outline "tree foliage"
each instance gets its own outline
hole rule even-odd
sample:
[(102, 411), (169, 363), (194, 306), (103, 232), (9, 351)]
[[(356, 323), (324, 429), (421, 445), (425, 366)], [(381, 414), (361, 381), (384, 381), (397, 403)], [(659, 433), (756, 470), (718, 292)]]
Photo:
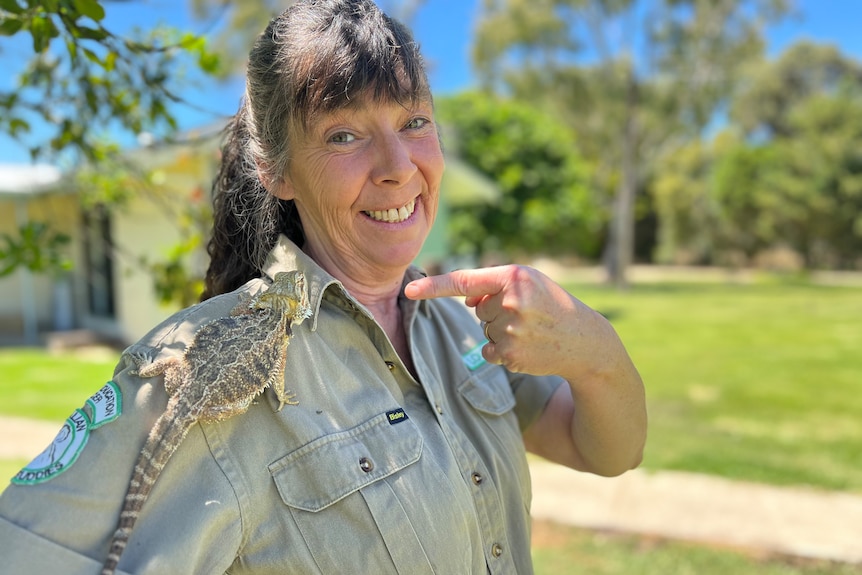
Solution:
[(170, 135), (177, 127), (175, 106), (184, 102), (177, 89), (178, 78), (182, 78), (189, 65), (210, 74), (218, 68), (218, 59), (209, 50), (203, 37), (167, 28), (157, 28), (138, 37), (122, 37), (104, 26), (105, 14), (103, 3), (96, 0), (1, 0), (0, 5), (0, 35), (6, 37), (3, 48), (8, 49), (17, 41), (21, 50), (28, 35), (32, 48), (32, 57), (26, 60), (11, 89), (0, 91), (0, 129), (27, 146), (33, 157), (53, 157), (64, 151), (73, 151), (90, 161), (99, 161), (117, 148), (105, 140), (111, 128), (136, 134), (147, 130)]
[[(219, 69), (219, 59), (209, 48), (205, 37), (164, 27), (123, 36), (106, 27), (106, 3), (95, 0), (0, 0), (0, 50), (28, 53), (8, 90), (0, 90), (0, 130), (27, 148), (33, 158), (74, 165), (84, 207), (96, 204), (119, 210), (131, 194), (142, 191), (155, 194), (149, 171), (129, 165), (115, 139), (121, 134), (153, 133), (160, 139), (169, 140), (178, 132), (177, 107), (190, 104), (180, 95), (184, 78), (198, 72), (211, 75)], [(59, 271), (71, 267), (63, 251), (70, 238), (50, 230), (47, 223), (32, 223), (22, 226), (17, 235), (4, 234), (0, 251), (0, 273), (7, 274), (22, 266), (36, 273)], [(145, 262), (154, 274), (157, 288), (165, 296), (164, 277), (176, 277), (175, 258), (166, 262)], [(178, 219), (180, 231), (188, 228)]]
[(662, 162), (654, 187), (663, 229), (657, 257), (662, 262), (731, 263), (742, 265), (753, 262), (762, 254), (781, 247), (800, 255), (805, 266), (815, 268), (858, 268), (862, 239), (862, 90), (862, 64), (845, 57), (830, 47), (801, 43), (791, 47), (775, 61), (762, 60), (751, 65), (731, 105), (733, 124), (710, 143), (692, 143)]
[(499, 250), (512, 254), (573, 254), (594, 255), (597, 247), (597, 227), (600, 220), (598, 209), (587, 183), (589, 176), (578, 154), (573, 134), (555, 119), (525, 104), (477, 93), (465, 93), (437, 101), (440, 120), (455, 129), (454, 138), (445, 142), (446, 146), (454, 145), (458, 155), (497, 184), (501, 195), (498, 201), (488, 204), (453, 209), (450, 226), (455, 250), (461, 253), (481, 254)]
[(33, 273), (56, 273), (70, 269), (71, 265), (64, 248), (69, 244), (70, 238), (64, 234), (53, 232), (47, 223), (41, 222), (29, 222), (20, 228), (18, 237), (5, 233), (0, 234), (0, 277), (8, 276), (21, 266)]
[(518, 98), (542, 103), (558, 112), (578, 134), (584, 156), (596, 166), (594, 184), (613, 207), (606, 261), (610, 277), (619, 285), (625, 285), (625, 271), (634, 250), (635, 194), (652, 178), (657, 158), (699, 134), (731, 93), (741, 63), (761, 53), (763, 23), (779, 18), (788, 8), (785, 0), (485, 0), (474, 57), (489, 86), (508, 91)]

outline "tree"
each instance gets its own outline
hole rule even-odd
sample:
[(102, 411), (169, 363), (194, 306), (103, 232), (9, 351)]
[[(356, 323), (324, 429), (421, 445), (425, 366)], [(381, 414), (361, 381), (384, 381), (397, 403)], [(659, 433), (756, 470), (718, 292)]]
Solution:
[[(0, 0), (0, 35), (4, 38), (1, 50), (31, 51), (33, 55), (24, 62), (11, 89), (0, 90), (0, 130), (29, 149), (31, 157), (74, 166), (85, 185), (84, 206), (95, 203), (116, 207), (131, 189), (147, 188), (148, 174), (140, 173), (134, 185), (129, 174), (142, 170), (130, 168), (114, 138), (118, 134), (154, 133), (158, 139), (169, 140), (177, 133), (176, 106), (189, 105), (179, 94), (183, 78), (190, 68), (210, 75), (218, 69), (219, 60), (208, 48), (204, 37), (163, 27), (132, 37), (122, 37), (105, 26), (105, 2), (93, 0)], [(19, 229), (17, 238), (5, 233), (0, 251), (0, 270), (5, 274), (23, 266), (35, 272), (60, 271), (70, 266), (62, 251), (69, 238), (51, 231), (44, 222), (31, 222)], [(151, 265), (158, 282), (168, 264)]]
[(794, 110), (814, 95), (835, 94), (853, 87), (862, 87), (862, 64), (843, 55), (833, 46), (802, 41), (791, 46), (774, 61), (760, 58), (747, 63), (743, 70), (743, 77), (730, 105), (730, 118), (747, 136), (765, 140), (792, 136), (793, 129), (790, 125)]
[(453, 209), (450, 226), (456, 252), (478, 255), (499, 250), (522, 254), (572, 254), (595, 255), (599, 219), (597, 206), (587, 184), (589, 175), (577, 153), (573, 134), (553, 118), (525, 104), (475, 93), (466, 93), (438, 100), (437, 107), (441, 122), (454, 129), (454, 134), (443, 143), (448, 147), (455, 146), (453, 152), (498, 184), (501, 198), (492, 204)]
[(606, 258), (609, 277), (620, 288), (626, 285), (625, 271), (632, 258), (635, 195), (648, 179), (658, 157), (687, 139), (699, 135), (731, 91), (741, 62), (762, 52), (761, 29), (765, 22), (775, 20), (788, 10), (785, 0), (545, 0), (533, 3), (522, 0), (485, 0), (474, 58), (485, 78), (486, 86), (509, 89), (516, 97), (541, 101), (563, 114), (579, 134), (586, 158), (597, 165), (597, 186), (614, 201)]
[(662, 160), (653, 187), (662, 224), (658, 255), (659, 261), (677, 261), (682, 257), (694, 262), (747, 264), (755, 260), (760, 254), (778, 248), (788, 248), (799, 254), (807, 268), (859, 267), (858, 255), (862, 246), (862, 157), (858, 143), (862, 136), (862, 64), (845, 57), (833, 48), (804, 42), (790, 47), (775, 60), (750, 62), (730, 105), (732, 124), (710, 143), (695, 141)]
[[(116, 146), (105, 141), (106, 133), (95, 130), (94, 126), (112, 127), (135, 134), (145, 131), (169, 135), (176, 130), (175, 105), (185, 103), (177, 89), (177, 78), (183, 77), (183, 67), (189, 64), (207, 73), (215, 72), (219, 61), (209, 50), (203, 37), (166, 28), (153, 30), (139, 38), (128, 38), (117, 35), (103, 25), (106, 10), (98, 0), (64, 0), (42, 1), (1, 0), (0, 5), (0, 34), (8, 39), (5, 48), (29, 35), (33, 55), (23, 66), (12, 89), (0, 91), (0, 129), (29, 148), (33, 157), (50, 158), (71, 150), (73, 161), (79, 156), (88, 161), (98, 161), (116, 150)], [(39, 130), (35, 143), (31, 137), (38, 126)]]
[(857, 142), (862, 141), (862, 92), (850, 93), (816, 94), (793, 106), (793, 110), (783, 122), (786, 136), (759, 142), (743, 142), (717, 158), (715, 195), (724, 215), (724, 241), (735, 245), (751, 257), (757, 251), (780, 245), (792, 249), (803, 257), (807, 268), (854, 268), (860, 266), (859, 255), (862, 248), (862, 153)]

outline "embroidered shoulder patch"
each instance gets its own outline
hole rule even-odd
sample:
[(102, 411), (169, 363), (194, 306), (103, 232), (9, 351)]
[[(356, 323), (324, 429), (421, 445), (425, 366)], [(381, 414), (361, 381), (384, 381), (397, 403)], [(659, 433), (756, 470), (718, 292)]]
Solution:
[[(111, 381), (88, 399), (83, 409), (76, 409), (68, 419), (50, 445), (14, 477), (10, 481), (19, 485), (33, 485), (45, 482), (64, 472), (75, 462), (87, 443), (91, 431), (119, 417), (122, 411), (122, 396), (118, 385)], [(90, 415), (84, 410), (89, 409)]]
[(482, 355), (482, 349), (484, 345), (488, 343), (488, 340), (484, 340), (476, 346), (466, 353), (462, 355), (462, 359), (469, 370), (474, 371), (486, 363), (486, 361)]
[(95, 429), (118, 418), (121, 414), (122, 410), (122, 396), (118, 385), (111, 380), (106, 385), (87, 400), (87, 404), (91, 407), (91, 421), (90, 429)]
[(31, 485), (45, 482), (66, 470), (75, 462), (86, 444), (90, 434), (90, 422), (86, 413), (78, 408), (67, 420), (57, 435), (49, 446), (10, 481), (19, 485)]

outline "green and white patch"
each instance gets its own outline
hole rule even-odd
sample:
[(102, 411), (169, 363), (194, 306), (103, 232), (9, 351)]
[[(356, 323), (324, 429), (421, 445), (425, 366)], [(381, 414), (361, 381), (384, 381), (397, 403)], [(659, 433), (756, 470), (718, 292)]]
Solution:
[(91, 418), (91, 422), (90, 429), (95, 429), (118, 418), (121, 414), (122, 410), (122, 396), (119, 388), (115, 382), (111, 381), (87, 400), (87, 404), (90, 408)]
[(45, 482), (69, 469), (86, 446), (91, 431), (118, 418), (122, 412), (122, 394), (116, 383), (109, 382), (86, 401), (84, 408), (75, 410), (66, 421), (49, 446), (14, 477), (10, 482), (20, 485), (33, 485)]

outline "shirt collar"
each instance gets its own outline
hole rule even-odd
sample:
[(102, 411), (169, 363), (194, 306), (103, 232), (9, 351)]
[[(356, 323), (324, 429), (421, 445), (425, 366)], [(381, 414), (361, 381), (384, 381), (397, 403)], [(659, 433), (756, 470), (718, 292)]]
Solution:
[[(325, 292), (331, 287), (337, 289), (342, 296), (361, 307), (359, 303), (345, 290), (341, 282), (329, 274), (295, 244), (284, 235), (279, 235), (278, 241), (267, 257), (263, 267), (263, 272), (270, 280), (274, 279), (275, 274), (279, 272), (297, 270), (304, 273), (309, 293), (309, 302), (312, 308), (311, 325), (311, 330), (316, 332), (318, 313)], [(415, 266), (410, 266), (406, 271), (400, 298), (403, 298), (403, 286), (412, 281), (426, 275), (421, 269)], [(419, 308), (423, 313), (427, 313), (427, 301), (423, 300), (418, 302)]]

